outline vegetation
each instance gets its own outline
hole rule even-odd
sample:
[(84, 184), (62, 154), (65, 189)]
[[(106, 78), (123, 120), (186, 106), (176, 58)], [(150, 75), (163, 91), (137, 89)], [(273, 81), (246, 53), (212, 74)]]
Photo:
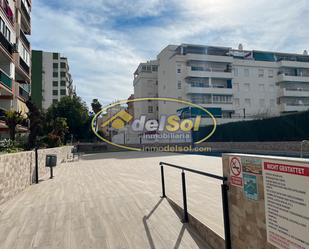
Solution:
[(10, 140), (15, 141), (16, 131), (17, 125), (22, 124), (24, 120), (23, 116), (22, 116), (21, 112), (14, 111), (10, 110), (10, 111), (5, 112), (5, 114), (4, 118), (5, 122), (9, 129)]
[[(92, 141), (95, 137), (91, 130), (91, 121), (93, 116), (90, 114), (86, 105), (78, 96), (64, 97), (57, 103), (52, 104), (50, 108), (46, 112), (42, 111), (30, 100), (26, 103), (29, 110), (27, 117), (27, 121), (29, 124), (29, 133), (28, 137), (24, 136), (16, 136), (16, 128), (18, 124), (25, 124), (25, 120), (20, 112), (12, 111), (5, 112), (4, 120), (9, 128), (10, 136), (10, 140), (4, 140), (0, 141), (0, 151), (13, 152), (23, 149), (31, 150), (37, 146), (42, 147), (56, 147), (66, 144), (68, 140), (74, 138), (75, 141)], [(93, 108), (97, 111), (100, 107), (100, 103), (97, 101)], [(22, 138), (28, 140), (22, 142)]]

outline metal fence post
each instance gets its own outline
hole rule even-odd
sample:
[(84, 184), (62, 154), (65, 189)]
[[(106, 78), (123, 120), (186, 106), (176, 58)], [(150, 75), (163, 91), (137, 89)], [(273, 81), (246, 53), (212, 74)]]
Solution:
[(35, 181), (37, 185), (39, 182), (39, 174), (38, 170), (39, 172), (38, 165), (38, 147), (35, 147)]
[(183, 209), (184, 215), (183, 213), (183, 218), (182, 222), (185, 223), (189, 222), (188, 221), (188, 217), (187, 204), (186, 187), (185, 173), (183, 170), (181, 174), (182, 176), (182, 182), (183, 198), (183, 207), (184, 211)]
[(224, 224), (225, 242), (225, 248), (228, 249), (232, 249), (231, 244), (230, 225), (229, 216), (228, 197), (228, 190), (229, 188), (227, 184), (225, 183), (224, 182), (221, 186), (222, 198), (223, 214)]
[(161, 198), (165, 198), (166, 197), (165, 192), (165, 188), (164, 173), (164, 169), (162, 163), (161, 165), (161, 176), (162, 190), (162, 194)]

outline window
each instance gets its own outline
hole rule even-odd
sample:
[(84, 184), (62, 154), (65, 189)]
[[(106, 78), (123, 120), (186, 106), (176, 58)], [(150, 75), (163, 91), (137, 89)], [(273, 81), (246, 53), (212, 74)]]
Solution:
[(239, 85), (239, 83), (233, 83), (233, 85), (236, 91), (239, 91), (240, 90)]
[(158, 70), (158, 66), (152, 66), (152, 70), (153, 72), (157, 72)]
[(60, 95), (63, 95), (61, 96), (66, 95), (66, 89), (60, 89)]
[(238, 68), (234, 68), (234, 76), (236, 76), (237, 78), (238, 74)]
[(238, 98), (234, 98), (234, 102), (236, 106), (240, 106), (240, 99)]
[(248, 98), (246, 98), (245, 101), (245, 106), (247, 107), (251, 107), (251, 100)]
[(264, 76), (264, 70), (263, 69), (259, 69), (258, 72), (258, 76), (259, 78), (263, 78)]
[(259, 84), (259, 90), (261, 91), (265, 91), (265, 85), (263, 84)]
[(260, 99), (259, 101), (260, 107), (265, 107), (265, 99)]
[(250, 91), (250, 84), (249, 83), (245, 83), (244, 86), (245, 91)]
[(249, 70), (250, 69), (246, 68), (245, 67), (244, 72), (245, 77), (249, 77)]
[(53, 53), (53, 59), (57, 60), (59, 58), (59, 54), (57, 53)]
[(62, 86), (66, 86), (66, 82), (65, 81), (61, 81), (60, 84)]
[(53, 68), (58, 68), (58, 63), (53, 63)]
[(3, 35), (5, 32), (5, 24), (3, 20), (2, 19), (1, 17), (0, 19), (0, 31)]
[(156, 85), (158, 85), (158, 81), (156, 79)]
[(58, 100), (57, 99), (53, 99), (53, 104), (59, 103), (58, 102)]
[(274, 76), (274, 70), (268, 70), (268, 76), (269, 78), (273, 78)]
[(56, 78), (58, 77), (58, 72), (53, 72), (53, 77)]
[(182, 86), (180, 85), (182, 85), (180, 80), (179, 82), (178, 80), (177, 87), (179, 89), (181, 89)]
[(65, 72), (61, 72), (60, 75), (62, 77), (66, 77), (66, 73)]
[(53, 90), (53, 95), (56, 96), (58, 95), (58, 90)]
[(177, 73), (181, 73), (181, 69), (179, 67), (177, 70)]
[(66, 63), (65, 62), (61, 62), (60, 67), (62, 68), (66, 68)]
[(6, 31), (5, 35), (6, 39), (10, 42), (11, 38), (11, 32), (6, 26)]
[(53, 81), (53, 86), (56, 87), (58, 86), (58, 82), (57, 81)]
[(153, 113), (153, 106), (148, 106), (148, 113)]

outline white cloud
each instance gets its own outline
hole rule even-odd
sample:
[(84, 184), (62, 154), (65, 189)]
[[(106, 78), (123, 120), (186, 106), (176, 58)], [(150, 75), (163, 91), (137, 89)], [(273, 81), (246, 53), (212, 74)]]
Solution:
[[(89, 104), (93, 98), (99, 98), (102, 102), (107, 103), (115, 99), (127, 98), (133, 91), (133, 73), (139, 62), (155, 58), (159, 51), (168, 44), (192, 43), (231, 46), (236, 47), (239, 43), (243, 43), (246, 49), (277, 50), (293, 52), (301, 52), (306, 49), (309, 32), (306, 26), (309, 22), (308, 11), (309, 7), (307, 0), (283, 0), (271, 1), (261, 0), (257, 1), (247, 0), (184, 0), (180, 1), (172, 0), (151, 0), (147, 1), (139, 0), (132, 1), (106, 0), (91, 1), (87, 0), (72, 1), (72, 0), (60, 1), (62, 8), (55, 6), (51, 7), (42, 0), (33, 2), (33, 28), (32, 43), (33, 49), (43, 49), (49, 51), (59, 51), (69, 58), (72, 74), (79, 93)], [(148, 17), (156, 22), (147, 22)], [(135, 24), (126, 26), (127, 22)]]

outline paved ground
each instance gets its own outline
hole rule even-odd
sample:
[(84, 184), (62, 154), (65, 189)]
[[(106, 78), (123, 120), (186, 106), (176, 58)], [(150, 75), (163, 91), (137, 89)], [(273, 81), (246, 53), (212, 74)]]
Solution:
[[(173, 209), (165, 199), (160, 199), (161, 190), (159, 162), (163, 161), (191, 167), (222, 175), (221, 158), (190, 155), (125, 152), (86, 155), (78, 162), (65, 164), (55, 169), (55, 176), (53, 180), (45, 179), (38, 185), (33, 185), (13, 199), (0, 206), (0, 249), (36, 248), (41, 249), (84, 249), (91, 248), (126, 249), (185, 248), (189, 249), (200, 248), (206, 248), (204, 244), (187, 226), (182, 224)], [(218, 181), (187, 173), (188, 203), (189, 212), (217, 233), (223, 238), (223, 227), (220, 186)], [(180, 171), (175, 169), (166, 169), (166, 193), (173, 200), (181, 204), (181, 185)]]

